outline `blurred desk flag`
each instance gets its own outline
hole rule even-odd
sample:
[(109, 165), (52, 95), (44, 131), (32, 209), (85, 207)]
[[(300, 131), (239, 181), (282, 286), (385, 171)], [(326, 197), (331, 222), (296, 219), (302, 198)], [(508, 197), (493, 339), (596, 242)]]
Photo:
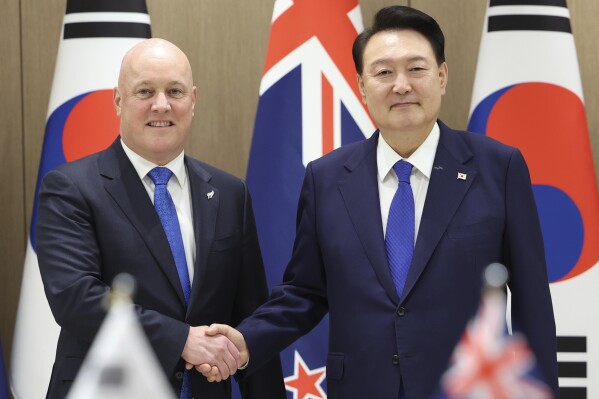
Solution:
[(111, 302), (109, 311), (87, 355), (66, 399), (174, 399), (175, 395), (163, 371), (135, 312), (131, 299), (134, 282), (131, 276), (118, 275), (115, 280), (111, 294)]
[(441, 386), (442, 393), (434, 399), (553, 399), (553, 393), (544, 383), (533, 377), (535, 369), (535, 359), (523, 335), (507, 335), (506, 322), (506, 297), (501, 288), (507, 280), (507, 271), (502, 265), (494, 264), (487, 268), (486, 274), (497, 273), (487, 283), (478, 313), (468, 325), (452, 356), (451, 366), (442, 377)]
[(0, 344), (0, 399), (7, 399), (9, 398), (8, 393), (8, 386), (6, 376), (6, 372), (4, 364), (4, 358), (1, 341)]
[[(150, 20), (144, 0), (106, 0), (100, 1), (68, 0), (61, 33), (39, 170), (29, 239), (27, 247), (11, 357), (11, 383), (16, 399), (37, 399), (45, 396), (50, 378), (59, 330), (52, 315), (44, 293), (35, 250), (35, 229), (37, 217), (37, 195), (42, 177), (49, 171), (62, 164), (104, 149), (119, 135), (119, 124), (112, 102), (112, 89), (117, 83), (121, 60), (127, 50), (144, 38), (150, 37)], [(31, 376), (35, 376), (35, 383), (31, 383)]]
[(473, 92), (469, 130), (487, 135), (521, 149), (529, 168), (545, 243), (545, 250), (557, 328), (560, 394), (564, 398), (599, 398), (599, 346), (586, 344), (599, 339), (599, 312), (594, 308), (599, 299), (599, 196), (590, 144), (575, 44), (571, 28), (569, 11), (565, 0), (490, 0), (484, 25)]
[[(295, 232), (295, 219), (299, 194), (307, 163), (342, 145), (365, 138), (374, 132), (374, 127), (360, 99), (351, 53), (353, 41), (363, 28), (358, 0), (323, 1), (319, 0), (276, 0), (274, 6), (272, 23), (262, 79), (247, 176), (248, 185), (251, 193), (270, 288), (282, 281), (283, 272), (291, 255)], [(288, 396), (295, 399), (326, 398), (325, 387), (320, 385), (324, 378), (327, 347), (328, 317), (310, 333), (285, 350), (281, 356)]]

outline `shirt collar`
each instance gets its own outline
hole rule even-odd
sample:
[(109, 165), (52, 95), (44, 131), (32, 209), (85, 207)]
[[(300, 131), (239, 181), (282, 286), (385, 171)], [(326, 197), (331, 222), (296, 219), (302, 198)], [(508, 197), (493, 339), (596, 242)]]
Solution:
[[(412, 164), (415, 169), (419, 171), (428, 179), (430, 179), (431, 174), (440, 135), (440, 128), (436, 122), (425, 140), (406, 161)], [(377, 161), (378, 177), (381, 182), (385, 180), (395, 163), (400, 160), (404, 159), (392, 149), (390, 145), (386, 142), (380, 133), (377, 145)]]
[[(142, 157), (127, 146), (122, 139), (120, 141), (124, 151), (136, 170), (136, 172), (142, 181), (146, 177), (149, 171), (158, 166)], [(163, 166), (172, 171), (177, 181), (181, 187), (185, 187), (187, 176), (185, 172), (184, 155), (184, 150), (178, 156), (167, 164)], [(147, 178), (151, 180), (148, 175)]]

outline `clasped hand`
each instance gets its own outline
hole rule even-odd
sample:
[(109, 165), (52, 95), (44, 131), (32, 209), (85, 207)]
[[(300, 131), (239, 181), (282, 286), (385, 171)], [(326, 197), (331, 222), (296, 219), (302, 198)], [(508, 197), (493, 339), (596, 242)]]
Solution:
[(228, 325), (218, 324), (213, 324), (209, 327), (205, 326), (190, 327), (189, 335), (182, 353), (182, 357), (186, 362), (186, 368), (189, 370), (195, 367), (197, 371), (204, 375), (209, 382), (217, 382), (225, 380), (232, 375), (242, 366), (248, 362), (249, 358), (249, 353), (244, 339), (241, 333)]

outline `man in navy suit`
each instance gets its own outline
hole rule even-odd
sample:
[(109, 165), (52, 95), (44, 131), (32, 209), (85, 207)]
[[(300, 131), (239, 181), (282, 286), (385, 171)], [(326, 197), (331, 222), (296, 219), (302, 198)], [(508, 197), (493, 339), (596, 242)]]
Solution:
[[(48, 301), (61, 330), (47, 398), (64, 398), (106, 314), (103, 304), (114, 276), (124, 272), (131, 274), (138, 283), (133, 300), (136, 311), (162, 366), (176, 393), (187, 387), (180, 397), (218, 399), (231, 398), (230, 380), (211, 385), (191, 367), (205, 362), (218, 365), (224, 379), (242, 365), (237, 349), (226, 337), (207, 337), (205, 325), (216, 322), (237, 324), (267, 299), (268, 293), (249, 193), (243, 181), (184, 154), (184, 147), (190, 132), (197, 90), (193, 83), (191, 67), (185, 54), (173, 44), (161, 39), (149, 39), (133, 47), (124, 57), (114, 97), (115, 110), (120, 117), (120, 137), (106, 150), (60, 167), (45, 176), (39, 193), (39, 215), (37, 227), (37, 250), (40, 269)], [(170, 169), (167, 189), (175, 209), (183, 248), (178, 259), (153, 204), (156, 185), (150, 172), (157, 167)], [(285, 398), (279, 356), (272, 356), (255, 375), (240, 383), (243, 398)], [(182, 257), (182, 271), (188, 278), (186, 294), (176, 264)]]
[[(435, 20), (418, 10), (396, 5), (378, 11), (373, 26), (359, 35), (352, 48), (360, 92), (378, 129), (369, 139), (336, 150), (307, 165), (297, 216), (297, 232), (292, 256), (281, 284), (274, 289), (268, 302), (235, 329), (221, 325), (211, 327), (207, 334), (223, 333), (234, 341), (249, 364), (245, 375), (314, 327), (328, 311), (330, 319), (329, 350), (327, 361), (327, 398), (394, 398), (425, 399), (432, 396), (469, 319), (474, 315), (480, 302), (483, 269), (493, 262), (505, 263), (510, 273), (512, 327), (525, 334), (536, 357), (543, 378), (557, 395), (557, 372), (555, 328), (541, 232), (527, 167), (520, 152), (485, 136), (453, 130), (437, 119), (449, 76), (444, 54), (444, 35)], [(392, 201), (399, 184), (393, 165), (402, 160), (411, 164), (409, 178), (413, 199), (413, 252), (402, 291), (394, 283), (386, 250)], [(218, 380), (217, 367), (197, 367), (211, 380)]]

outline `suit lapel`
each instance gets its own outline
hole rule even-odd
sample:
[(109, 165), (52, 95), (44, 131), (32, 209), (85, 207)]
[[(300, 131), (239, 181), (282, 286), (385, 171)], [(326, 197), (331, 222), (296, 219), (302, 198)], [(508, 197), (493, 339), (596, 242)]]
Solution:
[(104, 187), (118, 205), (145, 242), (148, 249), (156, 260), (160, 268), (178, 295), (183, 307), (185, 302), (180, 281), (169, 244), (157, 214), (148, 195), (133, 166), (130, 162), (121, 146), (119, 137), (110, 148), (103, 152), (98, 161), (100, 173), (104, 178)]
[(363, 146), (344, 164), (349, 173), (347, 179), (339, 183), (339, 187), (352, 223), (370, 262), (381, 284), (390, 297), (395, 303), (400, 302), (390, 275), (384, 242), (377, 179), (376, 148), (378, 140), (378, 132), (365, 141)]
[[(194, 267), (194, 275), (190, 300), (190, 303), (200, 303), (198, 301), (205, 274), (208, 261), (208, 254), (212, 243), (214, 239), (220, 199), (218, 189), (210, 184), (211, 175), (196, 162), (186, 157), (186, 164), (190, 181), (191, 199), (193, 212), (195, 240), (196, 244), (196, 259)], [(188, 315), (190, 310), (188, 307)]]
[[(415, 248), (413, 258), (404, 289), (404, 298), (408, 296), (423, 271), (460, 204), (477, 175), (477, 171), (466, 165), (467, 161), (471, 159), (473, 155), (463, 136), (449, 128), (439, 121), (440, 131), (440, 137), (434, 162)], [(458, 174), (466, 174), (465, 180), (463, 175), (458, 179)]]

